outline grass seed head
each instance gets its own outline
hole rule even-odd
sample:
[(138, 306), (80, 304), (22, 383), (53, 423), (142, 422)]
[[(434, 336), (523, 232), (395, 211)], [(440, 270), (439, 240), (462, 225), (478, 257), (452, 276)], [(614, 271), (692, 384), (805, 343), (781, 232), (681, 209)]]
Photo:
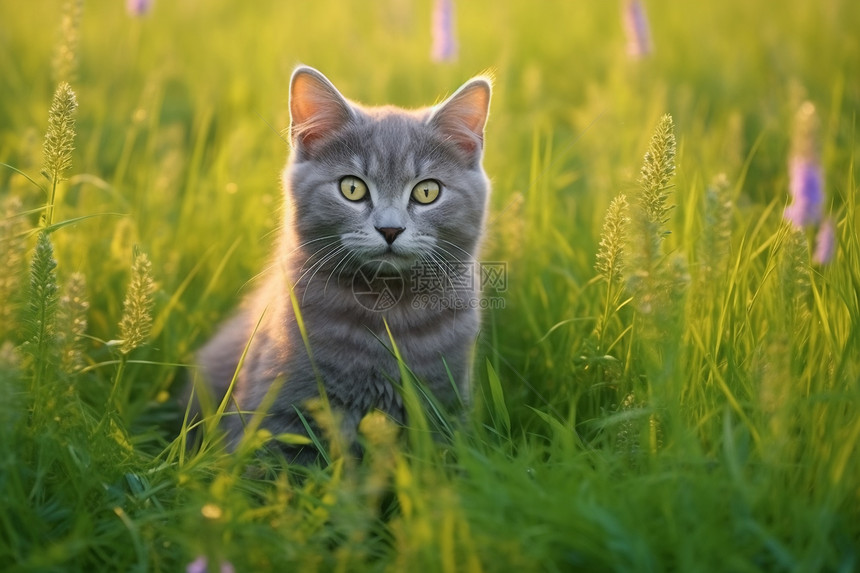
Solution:
[(71, 165), (71, 154), (74, 148), (75, 126), (75, 115), (78, 105), (75, 94), (67, 82), (62, 82), (56, 89), (49, 112), (48, 127), (44, 144), (44, 171), (51, 180), (55, 182), (63, 179), (65, 173)]
[(152, 324), (152, 315), (154, 284), (152, 277), (152, 265), (148, 257), (145, 253), (139, 251), (135, 253), (132, 269), (132, 276), (123, 305), (124, 311), (119, 325), (121, 340), (120, 350), (123, 354), (127, 354), (144, 343), (149, 336)]
[(613, 199), (608, 208), (605, 217), (597, 256), (596, 269), (609, 284), (620, 280), (624, 262), (624, 246), (627, 240), (627, 233), (629, 222), (628, 202), (625, 194), (620, 194)]
[(75, 372), (84, 366), (84, 338), (87, 328), (87, 313), (89, 309), (89, 303), (86, 297), (86, 281), (84, 275), (80, 273), (73, 273), (65, 286), (63, 294), (59, 301), (59, 318), (57, 331), (61, 349), (61, 367), (66, 372)]

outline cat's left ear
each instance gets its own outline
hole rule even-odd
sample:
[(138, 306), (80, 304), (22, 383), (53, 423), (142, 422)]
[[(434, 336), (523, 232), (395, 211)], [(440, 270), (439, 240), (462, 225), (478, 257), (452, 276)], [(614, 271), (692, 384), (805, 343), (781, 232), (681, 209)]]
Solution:
[(291, 138), (295, 148), (310, 150), (317, 144), (337, 132), (349, 122), (353, 114), (352, 109), (347, 101), (324, 75), (311, 67), (301, 66), (295, 70), (292, 76), (290, 88)]
[(482, 153), (484, 129), (488, 115), (492, 88), (490, 79), (486, 77), (476, 77), (465, 84), (450, 97), (435, 108), (429, 119), (429, 124), (439, 130), (446, 138), (454, 143), (469, 161), (479, 161)]

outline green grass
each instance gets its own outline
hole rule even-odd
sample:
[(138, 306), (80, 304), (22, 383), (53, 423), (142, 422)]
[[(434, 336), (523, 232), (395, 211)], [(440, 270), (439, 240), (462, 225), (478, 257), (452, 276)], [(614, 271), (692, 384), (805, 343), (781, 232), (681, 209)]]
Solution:
[[(59, 46), (69, 43), (60, 0), (31, 0), (25, 8), (9, 1), (0, 6), (0, 224), (0, 565), (3, 571), (182, 571), (200, 555), (231, 562), (237, 571), (405, 571), (853, 571), (860, 568), (860, 218), (856, 172), (860, 4), (850, 0), (694, 3), (671, 0), (647, 1), (656, 52), (638, 62), (627, 57), (618, 2), (457, 2), (459, 59), (451, 65), (429, 61), (431, 2), (157, 1), (149, 17), (130, 18), (121, 2), (89, 2), (82, 9), (72, 63), (52, 64)], [(486, 313), (476, 361), (475, 405), (463, 420), (413, 410), (413, 425), (400, 433), (376, 416), (365, 420), (366, 459), (359, 463), (332, 452), (326, 468), (292, 468), (249, 447), (229, 456), (212, 432), (199, 452), (184, 449), (185, 427), (174, 399), (183, 389), (183, 368), (264, 267), (278, 226), (279, 174), (289, 149), (278, 133), (288, 126), (289, 72), (299, 61), (322, 69), (346, 95), (365, 103), (429, 104), (486, 68), (496, 77), (484, 162), (494, 185), (484, 260), (508, 263), (505, 308)], [(783, 221), (794, 115), (806, 99), (818, 109), (827, 212), (837, 220), (838, 251), (828, 266), (809, 263), (813, 231), (795, 232)], [(50, 210), (53, 182), (39, 174), (52, 94), (64, 78), (77, 95), (75, 150)], [(677, 145), (671, 188), (657, 188), (670, 210), (656, 223), (640, 208), (639, 169), (662, 115), (671, 113)], [(602, 231), (607, 207), (622, 192), (629, 201), (627, 240)], [(611, 282), (594, 268), (601, 240), (620, 249), (627, 264)], [(134, 348), (119, 343), (145, 316), (151, 295), (153, 321), (145, 343)], [(151, 260), (154, 289), (132, 272), (136, 249)], [(449, 438), (431, 441), (426, 430), (439, 425)], [(37, 240), (42, 212), (54, 225)]]

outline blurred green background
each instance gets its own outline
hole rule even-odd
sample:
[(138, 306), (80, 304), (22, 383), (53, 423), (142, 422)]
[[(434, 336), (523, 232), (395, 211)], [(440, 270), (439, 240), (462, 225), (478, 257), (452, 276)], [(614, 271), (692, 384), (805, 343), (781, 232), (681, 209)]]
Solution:
[[(0, 570), (182, 570), (200, 556), (232, 562), (238, 570), (302, 570), (789, 571), (851, 571), (860, 566), (860, 298), (856, 115), (860, 105), (860, 3), (853, 0), (695, 2), (651, 0), (644, 3), (654, 51), (640, 58), (628, 54), (623, 1), (456, 1), (457, 58), (444, 63), (431, 59), (433, 1), (155, 0), (139, 15), (124, 2), (32, 0), (0, 3), (0, 163), (0, 199), (20, 198), (22, 204), (5, 218), (35, 229), (46, 195), (23, 174), (39, 181), (48, 109), (58, 80), (68, 79), (79, 100), (73, 168), (58, 192), (54, 221), (97, 215), (52, 232), (61, 285), (76, 271), (86, 276), (89, 304), (86, 368), (34, 389), (11, 349), (22, 342), (17, 315), (28, 293), (26, 260), (3, 266), (6, 289), (0, 375), (5, 397), (0, 428)], [(214, 449), (188, 453), (175, 437), (180, 413), (171, 400), (183, 387), (183, 368), (266, 266), (279, 224), (280, 174), (288, 154), (288, 81), (297, 63), (316, 66), (349, 98), (370, 105), (424, 106), (439, 101), (473, 75), (486, 72), (496, 77), (484, 159), (493, 187), (484, 259), (508, 263), (505, 307), (486, 313), (476, 368), (476, 406), (449, 442), (412, 450), (382, 439), (369, 445), (370, 459), (307, 470)], [(656, 336), (620, 289), (614, 301), (594, 269), (606, 207), (621, 192), (635, 202), (642, 159), (658, 121), (667, 112), (673, 117), (678, 146), (664, 249), (684, 294), (672, 300)], [(826, 183), (823, 211), (836, 222), (838, 249), (830, 265), (811, 265), (809, 249), (815, 230), (791, 231), (781, 216), (789, 200), (788, 164), (797, 111), (805, 100), (814, 104), (820, 125), (815, 140)], [(117, 375), (115, 340), (135, 245), (150, 255), (156, 286), (152, 336)], [(709, 253), (715, 217), (730, 229), (723, 251)], [(722, 211), (707, 201), (719, 175), (727, 181)], [(74, 66), (55, 63), (69, 46)], [(60, 402), (63, 414), (40, 418)]]

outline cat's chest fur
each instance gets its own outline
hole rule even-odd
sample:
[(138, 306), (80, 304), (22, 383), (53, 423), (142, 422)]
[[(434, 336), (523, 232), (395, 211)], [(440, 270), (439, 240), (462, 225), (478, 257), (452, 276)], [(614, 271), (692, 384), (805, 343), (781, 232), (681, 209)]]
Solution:
[(217, 401), (232, 388), (233, 412), (224, 421), (232, 444), (240, 440), (249, 416), (266, 407), (261, 425), (274, 433), (304, 433), (303, 408), (323, 392), (341, 420), (341, 431), (351, 439), (362, 416), (376, 408), (404, 422), (400, 375), (406, 367), (443, 405), (469, 401), (469, 359), (479, 327), (478, 292), (474, 285), (463, 287), (477, 261), (490, 185), (481, 165), (484, 129), (490, 97), (490, 83), (484, 78), (473, 79), (440, 105), (416, 111), (363, 107), (346, 100), (322, 74), (310, 68), (298, 68), (292, 77), (290, 98), (292, 153), (283, 175), (285, 195), (282, 236), (276, 256), (259, 287), (238, 312), (198, 354), (198, 363)]
[(401, 367), (394, 348), (407, 368), (441, 401), (450, 404), (459, 399), (468, 400), (468, 359), (479, 326), (479, 318), (476, 310), (425, 308), (423, 294), (407, 292), (393, 307), (384, 311), (368, 309), (355, 300), (353, 290), (349, 285), (333, 284), (307, 291), (301, 288), (295, 290), (293, 296), (298, 305), (304, 332), (299, 327), (291, 299), (284, 305), (277, 294), (284, 286), (276, 277), (271, 285), (260, 292), (258, 304), (268, 299), (267, 311), (248, 353), (249, 366), (242, 372), (238, 394), (239, 404), (257, 405), (263, 400), (269, 381), (281, 376), (290, 390), (289, 403), (315, 397), (318, 392), (318, 379), (322, 380), (329, 400), (337, 408), (359, 416), (373, 409), (379, 409), (399, 420), (403, 421), (402, 402), (398, 389)]

